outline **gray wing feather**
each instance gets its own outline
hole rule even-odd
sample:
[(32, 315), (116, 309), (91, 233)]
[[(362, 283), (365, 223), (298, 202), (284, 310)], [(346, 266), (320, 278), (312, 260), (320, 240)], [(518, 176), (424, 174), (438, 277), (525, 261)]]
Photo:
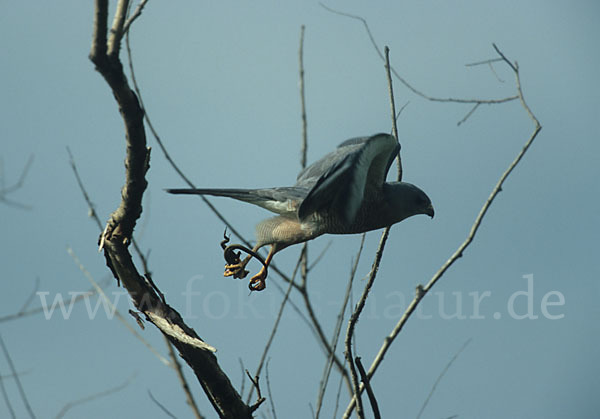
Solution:
[(299, 175), (297, 185), (311, 186), (310, 190), (300, 206), (298, 212), (299, 219), (305, 219), (313, 213), (327, 208), (332, 209), (342, 217), (347, 224), (353, 222), (362, 204), (366, 188), (381, 188), (385, 180), (388, 171), (397, 153), (399, 145), (394, 137), (387, 134), (377, 134), (370, 137), (363, 137), (351, 139), (344, 142), (334, 151), (306, 169)]

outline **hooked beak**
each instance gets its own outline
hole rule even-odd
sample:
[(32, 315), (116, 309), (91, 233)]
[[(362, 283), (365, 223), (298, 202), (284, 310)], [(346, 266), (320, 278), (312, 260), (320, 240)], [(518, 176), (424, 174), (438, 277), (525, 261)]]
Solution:
[(431, 203), (425, 210), (425, 214), (429, 215), (433, 220), (434, 217), (434, 213), (435, 215), (434, 209)]

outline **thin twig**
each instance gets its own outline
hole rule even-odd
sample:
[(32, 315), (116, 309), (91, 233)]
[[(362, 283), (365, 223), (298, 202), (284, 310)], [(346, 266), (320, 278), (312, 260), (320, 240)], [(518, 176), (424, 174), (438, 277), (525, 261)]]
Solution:
[(388, 46), (385, 46), (384, 50), (385, 52), (385, 66), (387, 78), (389, 95), (390, 106), (392, 122), (392, 133), (399, 145), (397, 155), (397, 180), (398, 182), (402, 181), (402, 177), (403, 173), (401, 157), (401, 146), (399, 140), (399, 136), (397, 126), (397, 119), (396, 114), (394, 93), (392, 79), (391, 74), (391, 70), (389, 58), (389, 54), (390, 50)]
[(163, 336), (169, 352), (169, 356), (174, 367), (181, 386), (183, 390), (186, 397), (186, 402), (190, 407), (194, 414), (195, 418), (200, 419), (204, 418), (200, 412), (192, 394), (190, 388), (186, 379), (183, 372), (181, 365), (175, 352), (173, 346), (167, 338)]
[[(66, 147), (69, 157), (69, 164), (71, 167), (80, 190), (88, 207), (88, 216), (94, 220), (100, 231), (103, 229), (102, 223), (95, 209), (95, 205), (89, 195), (81, 177), (74, 157), (69, 147)], [(143, 270), (145, 275), (149, 276), (150, 274), (147, 257), (142, 251), (135, 238), (132, 237), (132, 242), (134, 249), (142, 264)]]
[(3, 170), (3, 165), (0, 160), (0, 170), (2, 171), (0, 174), (0, 202), (3, 202), (8, 205), (24, 209), (29, 209), (33, 208), (29, 205), (23, 204), (8, 198), (7, 195), (16, 191), (20, 189), (23, 185), (26, 177), (30, 169), (34, 158), (33, 154), (29, 156), (29, 157), (20, 175), (18, 180), (12, 185), (8, 187), (5, 187), (5, 182)]
[(134, 11), (129, 17), (125, 23), (123, 29), (123, 33), (128, 33), (130, 27), (133, 23), (141, 14), (144, 8), (148, 1), (149, 0), (141, 0), (140, 2)]
[[(255, 374), (256, 377), (260, 376), (261, 371), (266, 359), (267, 355), (279, 326), (285, 306), (288, 301), (289, 296), (291, 291), (295, 276), (303, 258), (301, 253), (292, 275), (292, 280), (289, 284), (286, 292), (282, 301), (276, 318), (271, 331), (270, 335), (264, 348)], [(245, 403), (249, 403), (253, 394), (254, 388), (251, 388), (248, 396)]]
[(459, 126), (466, 122), (469, 117), (475, 112), (478, 107), (479, 107), (480, 103), (476, 103), (462, 119), (457, 122), (457, 126)]
[(26, 311), (37, 294), (37, 292), (39, 289), (40, 281), (39, 277), (36, 277), (34, 287), (31, 293), (21, 308), (18, 313), (22, 313)]
[(258, 409), (259, 406), (266, 400), (262, 395), (259, 383), (259, 376), (257, 375), (253, 378), (250, 374), (248, 370), (246, 370), (246, 373), (248, 377), (252, 383), (257, 392), (257, 401), (251, 406), (250, 407), (251, 412), (253, 412)]
[(59, 419), (65, 416), (68, 411), (74, 407), (109, 395), (117, 392), (127, 387), (135, 378), (136, 374), (132, 374), (126, 381), (119, 385), (109, 389), (96, 393), (90, 395), (74, 401), (67, 403), (63, 407), (56, 416), (55, 419)]
[(67, 145), (66, 149), (69, 156), (69, 165), (70, 165), (75, 177), (81, 192), (88, 207), (88, 215), (94, 220), (100, 231), (103, 229), (103, 224), (98, 215), (95, 209), (95, 206), (92, 201), (84, 185), (80, 175), (73, 155), (69, 147)]
[(114, 314), (117, 319), (126, 327), (128, 331), (153, 353), (163, 364), (169, 367), (174, 368), (173, 364), (156, 350), (148, 341), (143, 338), (118, 310), (95, 280), (89, 271), (85, 267), (74, 252), (71, 247), (67, 247), (67, 252), (72, 258), (74, 262), (93, 287), (95, 292), (99, 294), (99, 298), (102, 298), (106, 304)]
[(395, 119), (396, 123), (398, 119), (407, 106), (409, 105), (410, 101), (407, 101), (400, 109), (396, 114)]
[[(361, 417), (362, 411), (362, 403), (360, 399), (360, 394), (363, 388), (359, 386), (358, 379), (354, 365), (352, 354), (351, 344), (355, 326), (364, 307), (371, 288), (376, 277), (388, 237), (389, 237), (390, 227), (386, 227), (382, 234), (370, 273), (369, 278), (357, 305), (349, 320), (345, 342), (346, 353), (345, 354), (347, 360), (350, 367), (351, 375), (354, 386), (354, 396), (352, 400), (353, 402), (358, 399), (360, 410), (359, 417)], [(345, 415), (344, 416), (345, 418), (349, 417), (348, 408)]]
[(299, 84), (301, 107), (302, 131), (301, 160), (301, 167), (305, 169), (307, 161), (307, 149), (308, 145), (307, 138), (307, 117), (306, 113), (305, 90), (305, 75), (303, 54), (304, 42), (305, 26), (302, 24), (300, 33), (299, 56)]
[(277, 419), (276, 410), (275, 412), (274, 398), (272, 394), (270, 383), (269, 365), (269, 361), (268, 359), (266, 366), (266, 378), (267, 388), (270, 406), (273, 419)]
[(435, 391), (438, 385), (451, 366), (470, 343), (473, 340), (470, 338), (465, 341), (461, 347), (454, 355), (450, 360), (445, 367), (441, 372), (434, 383), (428, 395), (423, 403), (419, 412), (416, 419), (420, 419), (424, 411)]
[(332, 417), (332, 418), (337, 419), (338, 415), (337, 414), (340, 404), (339, 405), (341, 394), (342, 385), (344, 381), (342, 376), (340, 376), (340, 380), (336, 394), (336, 398), (335, 402), (334, 411)]
[(381, 419), (381, 416), (376, 398), (370, 384), (370, 381), (366, 373), (361, 361), (361, 357), (356, 357), (355, 362), (363, 383), (364, 383), (367, 393), (370, 404), (372, 408), (375, 419)]
[(240, 363), (241, 373), (241, 380), (240, 393), (240, 397), (242, 397), (243, 398), (245, 387), (246, 378), (245, 369), (243, 361), (241, 357), (238, 357), (239, 365)]
[[(495, 199), (502, 189), (503, 184), (524, 156), (536, 138), (542, 128), (539, 122), (525, 101), (521, 86), (518, 65), (510, 62), (499, 50), (495, 45), (493, 45), (499, 54), (511, 68), (515, 74), (518, 96), (523, 107), (534, 124), (534, 130), (517, 155), (505, 171), (500, 177), (487, 199), (480, 210), (466, 238), (458, 248), (433, 276), (425, 286), (419, 284), (416, 288), (416, 294), (413, 300), (409, 304), (405, 312), (395, 326), (391, 333), (385, 338), (379, 351), (372, 363), (368, 372), (368, 377), (371, 378), (383, 360), (386, 353), (408, 320), (414, 312), (422, 299), (453, 264), (463, 256), (464, 252), (472, 242), (487, 212)], [(344, 417), (349, 417), (355, 405), (355, 400), (353, 397), (347, 409)]]
[(343, 301), (336, 320), (336, 325), (331, 340), (331, 344), (332, 352), (329, 356), (326, 364), (324, 368), (323, 375), (320, 383), (316, 406), (316, 413), (315, 418), (318, 419), (319, 417), (333, 364), (333, 355), (337, 348), (338, 343), (345, 311), (348, 305), (355, 276), (360, 258), (363, 249), (366, 233), (361, 234), (361, 242), (350, 273)]
[[(307, 137), (307, 121), (305, 95), (305, 87), (304, 76), (305, 74), (303, 57), (305, 26), (301, 24), (299, 47), (299, 86), (301, 106), (302, 133), (301, 148), (301, 155), (300, 162), (302, 170), (306, 167), (308, 142)], [(301, 259), (301, 286), (305, 286), (308, 278), (308, 243), (306, 242), (302, 244)]]
[(312, 262), (307, 268), (309, 272), (320, 262), (325, 255), (327, 251), (330, 247), (332, 243), (331, 239), (326, 245), (324, 248), (316, 258)]
[(330, 345), (321, 325), (316, 315), (306, 287), (306, 285), (298, 290), (299, 291), (303, 299), (310, 320), (319, 342), (322, 346), (327, 356), (333, 356), (333, 362), (337, 369), (343, 377), (349, 387), (350, 387), (350, 378), (347, 371), (344, 367), (343, 362), (339, 359)]
[[(1, 377), (0, 378), (0, 390), (2, 394), (3, 398), (11, 416), (11, 418), (16, 419), (16, 415), (11, 403), (8, 394), (4, 385), (4, 376), (3, 376)], [(10, 374), (13, 375), (15, 374)]]
[(0, 345), (2, 348), (3, 352), (15, 381), (21, 398), (30, 417), (35, 419), (35, 415), (30, 405), (25, 391), (24, 390), (9, 352), (7, 348), (1, 335), (0, 336)]
[[(497, 99), (475, 99), (453, 98), (441, 98), (428, 95), (417, 89), (405, 79), (392, 67), (391, 70), (395, 77), (406, 87), (415, 94), (429, 101), (449, 103), (467, 103), (496, 104), (503, 103), (519, 99), (518, 95)], [(382, 61), (385, 61), (384, 55), (376, 42), (372, 33), (366, 20), (360, 16), (355, 15), (333, 9), (321, 3), (319, 4), (326, 10), (332, 13), (360, 21), (363, 25), (372, 44), (375, 50)]]
[(163, 412), (171, 418), (176, 419), (176, 416), (171, 413), (166, 407), (155, 398), (149, 389), (147, 391), (150, 398)]

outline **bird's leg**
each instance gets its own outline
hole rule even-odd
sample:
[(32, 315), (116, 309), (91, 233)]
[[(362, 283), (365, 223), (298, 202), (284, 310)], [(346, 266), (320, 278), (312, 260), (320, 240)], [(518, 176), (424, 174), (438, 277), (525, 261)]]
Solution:
[(265, 279), (266, 279), (268, 272), (268, 267), (273, 257), (276, 252), (276, 248), (275, 245), (272, 245), (267, 256), (259, 273), (252, 277), (249, 283), (249, 289), (252, 291), (263, 291), (266, 287)]

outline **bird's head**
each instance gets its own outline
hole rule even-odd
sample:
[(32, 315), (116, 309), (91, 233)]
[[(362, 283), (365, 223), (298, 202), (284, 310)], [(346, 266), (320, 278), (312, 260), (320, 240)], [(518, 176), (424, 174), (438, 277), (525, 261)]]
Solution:
[(432, 219), (434, 216), (434, 210), (430, 198), (419, 188), (409, 183), (403, 182), (393, 182), (391, 183), (385, 183), (383, 188), (385, 197), (393, 212), (395, 217), (399, 218), (397, 222), (414, 215), (423, 214), (429, 215)]

